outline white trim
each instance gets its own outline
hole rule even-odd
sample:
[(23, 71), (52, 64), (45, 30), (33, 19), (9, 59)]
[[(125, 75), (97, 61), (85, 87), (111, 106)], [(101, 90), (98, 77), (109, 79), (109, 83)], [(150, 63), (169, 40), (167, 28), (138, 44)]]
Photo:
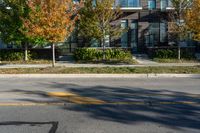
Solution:
[[(142, 10), (144, 8), (142, 7), (120, 7), (121, 10)], [(112, 7), (112, 9), (117, 9), (114, 7)]]
[(166, 7), (166, 10), (174, 10), (176, 8), (172, 7)]
[(122, 7), (119, 9), (124, 10), (142, 10), (144, 8), (140, 7)]

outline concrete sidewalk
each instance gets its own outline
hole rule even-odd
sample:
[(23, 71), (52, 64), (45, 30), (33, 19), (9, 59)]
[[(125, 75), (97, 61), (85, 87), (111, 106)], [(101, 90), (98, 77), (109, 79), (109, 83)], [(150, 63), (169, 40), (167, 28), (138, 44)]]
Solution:
[(31, 79), (35, 78), (36, 80), (37, 78), (44, 79), (75, 79), (83, 79), (94, 78), (99, 79), (103, 78), (116, 79), (120, 78), (129, 79), (135, 79), (140, 78), (144, 79), (157, 78), (193, 78), (200, 79), (200, 74), (172, 74), (174, 73), (166, 74), (158, 74), (154, 73), (148, 74), (149, 73), (145, 74), (146, 73), (142, 74), (0, 74), (0, 79), (14, 79), (18, 78), (25, 79)]
[[(116, 65), (112, 64), (114, 65), (104, 64), (82, 64), (70, 63), (62, 62), (58, 62), (57, 61), (56, 66), (63, 67), (157, 67), (162, 66), (160, 67), (169, 66), (200, 66), (200, 63), (154, 63), (144, 64), (128, 65), (123, 65), (125, 64), (120, 65)], [(51, 64), (0, 64), (0, 68), (40, 68), (51, 67)]]

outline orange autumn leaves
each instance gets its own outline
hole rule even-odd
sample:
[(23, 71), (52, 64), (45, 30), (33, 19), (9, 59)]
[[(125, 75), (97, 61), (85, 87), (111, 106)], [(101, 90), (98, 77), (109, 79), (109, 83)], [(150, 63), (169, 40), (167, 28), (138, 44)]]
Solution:
[(33, 38), (38, 37), (45, 39), (48, 42), (54, 43), (55, 42), (61, 42), (65, 40), (71, 33), (73, 30), (75, 26), (75, 22), (77, 19), (77, 10), (79, 5), (76, 4), (71, 1), (73, 0), (29, 0), (27, 4), (30, 9), (29, 16), (26, 18), (22, 18), (23, 23), (23, 27), (22, 32), (29, 37)]
[(189, 30), (193, 33), (194, 33), (193, 38), (198, 41), (200, 41), (200, 0), (194, 0), (193, 3), (192, 7), (186, 12), (186, 17), (185, 15), (186, 23), (186, 24)]

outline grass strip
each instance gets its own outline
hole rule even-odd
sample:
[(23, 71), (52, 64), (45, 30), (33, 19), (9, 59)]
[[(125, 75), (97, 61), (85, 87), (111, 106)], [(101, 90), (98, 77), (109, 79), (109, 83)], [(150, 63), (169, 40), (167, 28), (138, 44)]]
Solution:
[(50, 60), (31, 60), (25, 61), (22, 60), (18, 61), (1, 61), (1, 64), (50, 64), (53, 62)]
[(188, 74), (200, 74), (200, 66), (177, 66), (175, 67), (94, 67), (86, 68), (82, 67), (76, 68), (60, 67), (56, 67), (52, 68), (53, 67), (41, 68), (4, 68), (0, 69), (0, 74), (132, 74), (151, 73), (163, 73)]

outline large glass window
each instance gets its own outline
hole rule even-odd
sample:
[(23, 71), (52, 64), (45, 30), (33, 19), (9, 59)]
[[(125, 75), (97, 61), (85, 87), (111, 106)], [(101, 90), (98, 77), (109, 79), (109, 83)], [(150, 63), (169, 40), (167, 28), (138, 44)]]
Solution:
[(153, 39), (154, 43), (155, 43), (159, 42), (159, 38), (160, 40), (159, 35), (159, 31), (160, 33), (159, 27), (159, 23), (150, 23), (149, 32), (149, 34), (154, 36), (154, 41)]
[(96, 7), (96, 0), (93, 0), (92, 2), (92, 6), (95, 7)]
[[(128, 32), (124, 32), (123, 34), (122, 32), (121, 39), (121, 47), (128, 47)], [(128, 21), (126, 20), (121, 20), (121, 28), (124, 29), (128, 28)]]
[(161, 0), (161, 4), (160, 7), (161, 5), (161, 10), (165, 10), (167, 7), (172, 7), (172, 3), (171, 0)]
[(140, 0), (116, 0), (115, 4), (116, 2), (116, 5), (119, 5), (121, 7), (140, 7)]
[(158, 44), (158, 43), (160, 39), (159, 34), (160, 32), (159, 23), (150, 23), (148, 33), (145, 37), (145, 42), (147, 46), (153, 46), (157, 44)]
[(140, 1), (138, 0), (128, 0), (128, 7), (139, 7), (140, 5)]
[(100, 44), (98, 40), (94, 38), (92, 38), (90, 42), (91, 47), (100, 47)]
[(167, 0), (167, 5), (168, 7), (172, 7), (173, 5), (173, 4), (171, 0)]
[(156, 9), (156, 0), (148, 0), (148, 9), (153, 10), (151, 9)]
[(167, 22), (164, 21), (160, 23), (160, 42), (166, 42), (167, 40)]
[(168, 0), (161, 0), (161, 5), (160, 3), (161, 8), (160, 6), (161, 10), (165, 10), (168, 5), (168, 1), (167, 3)]
[(154, 46), (159, 44), (160, 42), (163, 43), (167, 42), (167, 35), (168, 37), (167, 28), (168, 26), (166, 21), (162, 21), (159, 23), (150, 23), (148, 33), (145, 37), (145, 42), (147, 46)]
[(137, 51), (137, 47), (138, 37), (138, 22), (132, 21), (130, 26), (131, 32), (131, 48), (135, 51)]

